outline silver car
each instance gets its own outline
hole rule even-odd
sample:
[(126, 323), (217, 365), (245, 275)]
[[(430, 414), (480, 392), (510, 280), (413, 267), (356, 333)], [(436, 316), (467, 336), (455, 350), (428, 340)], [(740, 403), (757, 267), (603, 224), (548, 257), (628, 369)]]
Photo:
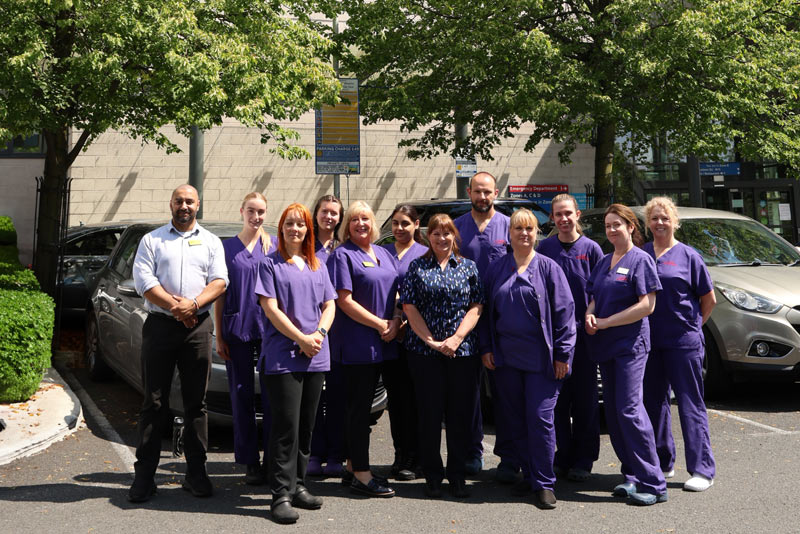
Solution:
[[(97, 380), (109, 377), (111, 370), (136, 389), (142, 392), (141, 367), (141, 332), (147, 313), (143, 307), (143, 298), (136, 292), (132, 278), (132, 267), (140, 240), (147, 233), (165, 223), (139, 223), (128, 225), (105, 264), (97, 274), (90, 289), (90, 299), (87, 307), (86, 358), (91, 378)], [(232, 421), (231, 405), (225, 363), (217, 353), (215, 341), (206, 400), (210, 423), (230, 425)], [(202, 222), (202, 226), (224, 240), (234, 236), (241, 230), (241, 223)], [(182, 402), (177, 371), (173, 378), (169, 402), (170, 408), (177, 414), (182, 414)], [(386, 392), (380, 380), (376, 387), (372, 411), (374, 419), (380, 416), (387, 403)], [(260, 386), (256, 377), (255, 384), (257, 416), (261, 418)], [(272, 235), (276, 235), (277, 228), (264, 227)]]
[[(800, 254), (796, 248), (768, 228), (748, 217), (728, 212), (707, 209), (678, 207), (681, 227), (675, 233), (678, 240), (691, 246), (700, 253), (714, 281), (717, 305), (703, 328), (706, 342), (706, 357), (704, 365), (706, 392), (712, 394), (726, 390), (734, 378), (775, 376), (796, 379), (800, 373)], [(581, 219), (585, 234), (600, 244), (605, 252), (612, 250), (606, 239), (602, 208), (584, 211)], [(644, 207), (631, 207), (643, 224)]]

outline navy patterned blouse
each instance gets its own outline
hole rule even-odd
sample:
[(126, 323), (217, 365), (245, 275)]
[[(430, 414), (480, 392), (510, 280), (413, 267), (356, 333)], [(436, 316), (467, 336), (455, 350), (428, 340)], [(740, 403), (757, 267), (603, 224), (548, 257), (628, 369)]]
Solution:
[[(420, 313), (433, 337), (440, 341), (455, 334), (470, 305), (474, 303), (483, 304), (485, 300), (482, 283), (475, 263), (471, 260), (452, 255), (443, 271), (435, 257), (420, 257), (411, 262), (401, 288), (400, 295), (401, 303), (414, 305)], [(427, 346), (409, 327), (405, 342), (408, 351), (433, 356), (442, 354)], [(456, 352), (456, 357), (477, 355), (477, 335), (474, 328), (464, 340)]]

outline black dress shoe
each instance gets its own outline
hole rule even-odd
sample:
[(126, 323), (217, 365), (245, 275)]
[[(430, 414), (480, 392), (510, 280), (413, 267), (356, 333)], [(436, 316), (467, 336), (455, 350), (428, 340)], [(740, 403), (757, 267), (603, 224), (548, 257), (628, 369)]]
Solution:
[(321, 508), (323, 503), (323, 499), (310, 493), (308, 489), (303, 486), (298, 486), (297, 490), (292, 499), (291, 503), (293, 507), (309, 510), (315, 510)]
[(468, 498), (471, 494), (466, 485), (465, 481), (461, 480), (451, 481), (449, 485), (449, 489), (452, 496), (459, 499)]
[(250, 485), (259, 486), (265, 484), (266, 480), (265, 481), (264, 471), (259, 463), (255, 463), (246, 465), (245, 484)]
[(186, 475), (182, 484), (182, 488), (190, 492), (193, 496), (203, 498), (213, 496), (213, 486), (207, 474), (203, 473), (197, 473), (199, 474)]
[[(345, 469), (341, 481), (341, 486), (351, 486), (353, 481), (355, 478), (353, 472)], [(388, 479), (385, 477), (371, 473), (373, 478), (378, 481), (381, 485), (388, 486)]]
[(425, 485), (425, 494), (430, 498), (437, 498), (437, 499), (442, 497), (442, 492), (441, 481), (437, 481), (431, 480), (430, 481), (426, 480)]
[(299, 519), (299, 515), (292, 505), (288, 496), (283, 496), (273, 500), (270, 508), (272, 520), (280, 524), (293, 524)]
[(354, 493), (374, 497), (389, 498), (395, 496), (395, 491), (386, 485), (379, 482), (377, 478), (373, 477), (366, 485), (354, 477), (350, 487), (351, 493)]
[(556, 499), (553, 491), (548, 489), (543, 489), (536, 492), (536, 496), (537, 506), (542, 509), (556, 509)]
[(152, 495), (156, 494), (156, 486), (152, 478), (144, 477), (135, 477), (134, 481), (129, 490), (128, 496), (127, 498), (129, 502), (136, 503), (140, 503), (148, 501)]

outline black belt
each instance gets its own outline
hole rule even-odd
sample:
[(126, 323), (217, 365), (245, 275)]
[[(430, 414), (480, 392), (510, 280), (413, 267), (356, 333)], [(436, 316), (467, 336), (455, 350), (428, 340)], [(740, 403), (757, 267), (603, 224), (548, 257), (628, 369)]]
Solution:
[[(176, 321), (175, 317), (171, 315), (164, 314), (159, 312), (149, 311), (148, 314), (149, 317), (155, 317), (161, 319), (166, 319)], [(207, 311), (200, 314), (196, 315), (199, 323), (209, 317), (210, 313)]]

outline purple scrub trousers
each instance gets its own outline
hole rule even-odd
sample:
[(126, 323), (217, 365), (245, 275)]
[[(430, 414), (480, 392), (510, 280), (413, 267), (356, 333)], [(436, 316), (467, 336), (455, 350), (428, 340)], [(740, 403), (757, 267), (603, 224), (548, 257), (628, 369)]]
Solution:
[(621, 470), (626, 482), (634, 482), (637, 486), (637, 491), (657, 495), (666, 493), (666, 484), (659, 464), (654, 442), (652, 425), (642, 403), (641, 386), (648, 354), (633, 354), (624, 356), (618, 356), (610, 360), (599, 363), (604, 391), (604, 406), (609, 436), (616, 454), (622, 464)]
[(516, 423), (507, 429), (507, 436), (513, 447), (514, 453), (511, 457), (522, 469), (524, 479), (529, 481), (533, 490), (549, 489), (553, 491), (556, 478), (553, 467), (556, 444), (554, 421), (554, 411), (562, 381), (557, 381), (542, 373), (525, 371), (511, 367), (497, 367), (494, 374), (500, 394), (496, 399), (497, 407)]
[[(254, 367), (261, 349), (261, 339), (249, 342), (229, 344), (230, 360), (225, 361), (230, 395), (233, 420), (234, 444), (234, 458), (236, 463), (247, 465), (258, 464), (260, 460), (256, 419), (255, 394), (254, 389), (255, 371)], [(263, 447), (265, 451), (269, 440), (271, 423), (270, 406), (266, 391), (262, 388), (260, 398), (263, 417), (262, 424)]]
[(702, 364), (704, 356), (704, 347), (693, 349), (682, 348), (670, 349), (651, 349), (644, 378), (644, 403), (654, 428), (657, 451), (662, 471), (668, 471), (673, 468), (676, 456), (675, 447), (671, 429), (671, 412), (669, 398), (670, 385), (676, 396), (684, 444), (687, 471), (693, 475), (700, 474), (712, 480), (715, 476), (715, 461), (711, 447), (706, 407), (703, 398)]

